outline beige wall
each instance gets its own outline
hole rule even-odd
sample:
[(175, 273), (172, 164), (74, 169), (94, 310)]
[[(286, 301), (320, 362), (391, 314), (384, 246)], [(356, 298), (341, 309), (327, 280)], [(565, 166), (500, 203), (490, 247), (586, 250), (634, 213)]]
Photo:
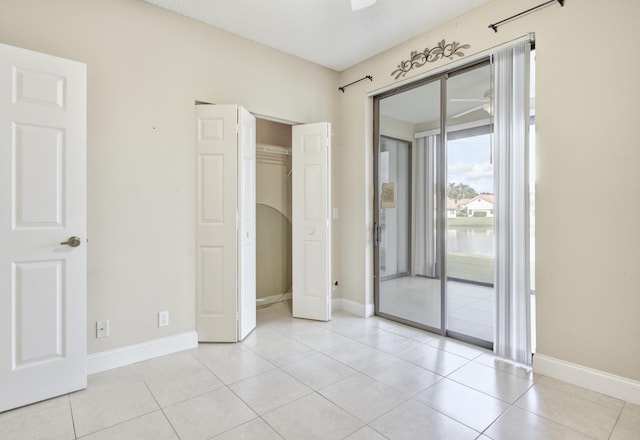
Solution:
[[(194, 330), (194, 205), (194, 100), (215, 103), (238, 103), (257, 114), (298, 122), (332, 121), (335, 117), (338, 80), (337, 73), (136, 0), (3, 0), (0, 4), (0, 42), (84, 62), (88, 67), (88, 278), (88, 350), (92, 353)], [(96, 340), (94, 326), (97, 319), (110, 319), (111, 337)], [(170, 327), (157, 329), (157, 311), (170, 311)]]
[[(194, 261), (193, 100), (219, 103), (240, 103), (255, 113), (298, 122), (331, 121), (333, 125), (333, 197), (341, 216), (334, 224), (334, 270), (343, 298), (364, 306), (372, 303), (371, 217), (372, 207), (371, 103), (366, 94), (395, 83), (390, 74), (412, 51), (434, 46), (441, 39), (471, 44), (468, 56), (531, 32), (536, 33), (538, 175), (537, 180), (537, 352), (640, 381), (640, 298), (637, 275), (640, 232), (636, 225), (640, 213), (633, 202), (640, 169), (640, 135), (637, 129), (640, 67), (633, 48), (640, 35), (640, 3), (635, 0), (602, 1), (598, 0), (567, 1), (565, 8), (554, 5), (501, 27), (496, 35), (486, 25), (541, 2), (537, 0), (497, 0), (339, 74), (134, 0), (3, 0), (0, 6), (0, 42), (86, 62), (89, 76), (88, 154), (89, 194), (89, 352), (97, 352), (194, 329)], [(112, 337), (96, 340), (92, 326), (96, 319), (111, 319)], [(172, 319), (169, 328), (156, 329), (156, 312), (169, 309)], [(338, 94), (337, 84), (346, 84), (370, 73), (375, 81), (359, 83)], [(440, 61), (411, 73), (417, 76), (450, 62)], [(599, 209), (583, 210), (585, 198)]]
[[(537, 1), (494, 0), (485, 6), (341, 73), (341, 83), (347, 83), (364, 75), (372, 75), (375, 80), (350, 87), (340, 99), (342, 167), (334, 171), (343, 186), (341, 203), (343, 232), (340, 251), (344, 260), (342, 297), (358, 302), (371, 301), (371, 265), (365, 264), (371, 253), (370, 241), (372, 193), (370, 173), (371, 132), (367, 126), (367, 94), (393, 84), (391, 73), (413, 50), (420, 51), (444, 39), (472, 45), (465, 53), (471, 55), (532, 32), (536, 33), (537, 196), (536, 220), (537, 278), (537, 343), (538, 353), (640, 381), (640, 292), (638, 274), (640, 231), (637, 226), (640, 211), (633, 202), (640, 174), (640, 132), (637, 127), (640, 97), (640, 63), (633, 49), (640, 38), (640, 2), (633, 0), (602, 1), (598, 0), (567, 1), (564, 8), (554, 5), (503, 26), (495, 33), (487, 28), (488, 24), (541, 3)], [(411, 73), (417, 76), (450, 63), (442, 60)], [(584, 199), (598, 209), (584, 209)]]
[(257, 118), (256, 123), (256, 144), (262, 144), (273, 145), (291, 149), (292, 145), (292, 126), (288, 124)]

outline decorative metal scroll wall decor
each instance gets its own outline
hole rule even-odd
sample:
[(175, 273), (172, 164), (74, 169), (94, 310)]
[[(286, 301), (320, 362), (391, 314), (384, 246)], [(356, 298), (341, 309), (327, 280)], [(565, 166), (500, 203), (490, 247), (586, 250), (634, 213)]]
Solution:
[(455, 56), (461, 57), (465, 56), (461, 49), (468, 49), (472, 46), (468, 44), (461, 44), (457, 42), (446, 44), (444, 38), (433, 49), (425, 48), (423, 52), (412, 51), (409, 59), (400, 62), (395, 70), (390, 74), (396, 79), (403, 77), (410, 71), (423, 66), (428, 63), (432, 63), (444, 58), (451, 59)]

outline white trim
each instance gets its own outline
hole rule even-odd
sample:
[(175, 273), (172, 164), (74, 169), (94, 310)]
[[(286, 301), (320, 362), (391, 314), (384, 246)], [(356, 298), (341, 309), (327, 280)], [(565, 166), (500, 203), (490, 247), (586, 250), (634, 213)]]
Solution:
[(522, 41), (530, 41), (533, 43), (535, 40), (535, 35), (532, 33), (529, 34), (490, 48), (453, 62), (444, 65), (435, 69), (424, 72), (418, 75), (401, 80), (367, 93), (367, 97), (375, 97), (375, 96), (400, 87), (432, 76), (436, 76), (440, 74), (474, 62), (491, 55), (497, 51), (514, 45)]
[(256, 298), (256, 303), (257, 307), (265, 306), (277, 303), (277, 302), (290, 301), (292, 298), (292, 292), (287, 292), (287, 293), (258, 298)]
[(342, 310), (341, 306), (342, 298), (332, 298), (331, 304), (331, 308), (332, 312), (339, 311), (337, 310)]
[(373, 316), (374, 312), (374, 304), (369, 304), (365, 305), (348, 299), (342, 298), (340, 304), (340, 310), (342, 310), (355, 315), (358, 316), (367, 318)]
[(347, 299), (343, 298), (341, 300), (341, 310), (361, 317), (366, 317), (366, 310), (363, 304)]
[(373, 303), (368, 303), (370, 304), (366, 304), (365, 309), (365, 317), (370, 318), (368, 317), (373, 317), (375, 313), (375, 307)]
[(146, 360), (198, 347), (198, 339), (196, 330), (184, 333), (141, 343), (96, 353), (89, 354), (87, 358), (87, 374), (92, 374)]
[(267, 115), (264, 115), (259, 113), (251, 112), (257, 119), (262, 119), (264, 120), (278, 123), (291, 126), (298, 125), (301, 123), (290, 120), (286, 119)]
[(604, 394), (638, 405), (640, 405), (640, 382), (630, 379), (580, 365), (546, 356), (541, 354), (535, 354), (533, 361), (533, 368), (535, 373), (547, 376), (567, 382), (590, 390)]

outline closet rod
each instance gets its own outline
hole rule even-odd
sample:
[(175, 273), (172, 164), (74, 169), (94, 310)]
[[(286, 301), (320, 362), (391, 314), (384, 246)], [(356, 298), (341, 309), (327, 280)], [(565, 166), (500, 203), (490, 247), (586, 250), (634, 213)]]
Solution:
[(503, 24), (510, 21), (549, 5), (553, 3), (559, 3), (561, 7), (564, 7), (564, 0), (549, 0), (549, 1), (524, 11), (497, 22), (489, 25), (488, 28), (492, 29), (496, 34), (498, 30), (497, 28)]

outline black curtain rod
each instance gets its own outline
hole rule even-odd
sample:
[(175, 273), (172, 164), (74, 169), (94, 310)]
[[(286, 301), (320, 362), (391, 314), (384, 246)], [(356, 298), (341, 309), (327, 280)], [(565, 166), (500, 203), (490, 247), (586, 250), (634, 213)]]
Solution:
[(517, 18), (532, 12), (549, 5), (553, 3), (559, 3), (562, 8), (564, 5), (564, 0), (550, 0), (546, 2), (537, 6), (531, 8), (518, 14), (512, 16), (497, 22), (489, 25), (488, 28), (492, 29), (496, 34), (498, 30), (497, 28), (503, 24)]
[(373, 77), (370, 75), (366, 75), (366, 76), (353, 82), (343, 86), (339, 87), (338, 89), (344, 93), (346, 88), (357, 83), (362, 81), (366, 79), (368, 79), (371, 81), (373, 81)]

